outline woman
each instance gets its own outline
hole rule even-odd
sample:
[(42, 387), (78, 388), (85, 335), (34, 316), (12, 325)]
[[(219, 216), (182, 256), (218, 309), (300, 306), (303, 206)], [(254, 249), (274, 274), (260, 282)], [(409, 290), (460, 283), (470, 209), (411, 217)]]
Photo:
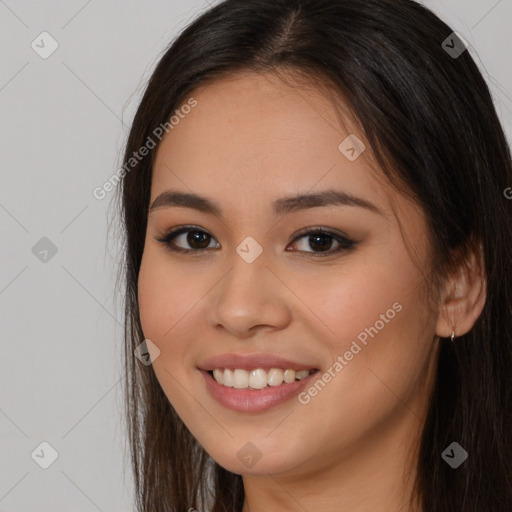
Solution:
[(409, 0), (226, 0), (199, 17), (168, 48), (152, 75), (134, 119), (126, 147), (120, 204), (125, 231), (127, 414), (139, 511), (264, 511), (510, 511), (512, 507), (511, 393), (512, 337), (512, 204), (504, 192), (512, 183), (511, 155), (487, 86), (461, 38), (424, 6)]

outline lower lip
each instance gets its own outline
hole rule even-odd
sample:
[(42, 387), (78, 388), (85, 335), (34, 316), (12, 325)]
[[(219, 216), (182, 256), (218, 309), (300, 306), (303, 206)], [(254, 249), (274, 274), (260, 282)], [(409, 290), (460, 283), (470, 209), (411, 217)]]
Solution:
[(299, 381), (295, 381), (291, 383), (284, 383), (278, 386), (268, 386), (260, 390), (250, 389), (251, 388), (240, 389), (224, 386), (220, 384), (205, 370), (200, 370), (205, 379), (206, 385), (210, 393), (215, 400), (225, 407), (240, 412), (262, 412), (287, 401), (296, 395), (317, 375), (318, 371)]

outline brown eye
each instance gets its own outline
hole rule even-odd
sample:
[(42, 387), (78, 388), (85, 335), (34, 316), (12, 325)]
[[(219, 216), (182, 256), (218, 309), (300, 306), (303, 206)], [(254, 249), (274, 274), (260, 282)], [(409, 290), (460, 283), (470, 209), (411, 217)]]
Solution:
[(315, 248), (322, 252), (329, 250), (332, 247), (334, 240), (332, 236), (321, 233), (322, 234), (314, 234), (308, 235), (308, 242), (310, 247)]
[[(355, 246), (355, 242), (338, 234), (323, 230), (316, 229), (305, 233), (295, 239), (294, 242), (298, 240), (305, 239), (303, 243), (303, 248), (298, 252), (303, 252), (310, 253), (314, 256), (327, 256), (345, 250), (351, 249)], [(333, 243), (338, 244), (336, 248), (332, 250)], [(306, 250), (309, 248), (313, 249), (312, 251)]]
[[(192, 229), (189, 227), (184, 227), (171, 231), (162, 237), (157, 239), (158, 241), (167, 245), (170, 250), (181, 252), (199, 252), (203, 249), (208, 248), (213, 237), (203, 230), (196, 229)], [(180, 247), (176, 245), (176, 240), (183, 245), (186, 247)]]
[(187, 235), (186, 238), (186, 242), (193, 248), (200, 249), (207, 248), (209, 244), (210, 235), (204, 232), (198, 231), (189, 231), (186, 233), (182, 233)]
[[(318, 229), (306, 231), (294, 240), (294, 244), (299, 240), (304, 239), (303, 246), (298, 252), (306, 253), (314, 257), (322, 257), (332, 255), (339, 252), (352, 249), (357, 243), (339, 234), (321, 229)], [(170, 231), (156, 240), (166, 245), (168, 249), (175, 252), (192, 253), (201, 253), (205, 249), (220, 248), (219, 244), (210, 247), (211, 242), (215, 240), (210, 234), (203, 230), (195, 228), (192, 226), (186, 226)], [(338, 245), (332, 248), (334, 243)]]

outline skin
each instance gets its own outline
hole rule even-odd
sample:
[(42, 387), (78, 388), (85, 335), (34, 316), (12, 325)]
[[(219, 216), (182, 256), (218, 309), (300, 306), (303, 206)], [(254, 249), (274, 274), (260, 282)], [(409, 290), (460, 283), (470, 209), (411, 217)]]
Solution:
[[(192, 92), (199, 104), (162, 139), (154, 164), (150, 203), (167, 188), (200, 194), (218, 202), (223, 211), (223, 218), (184, 207), (163, 207), (150, 211), (139, 281), (140, 317), (144, 333), (161, 351), (152, 364), (157, 378), (175, 410), (198, 441), (221, 466), (243, 476), (246, 498), (243, 511), (413, 511), (409, 501), (417, 446), (438, 356), (439, 336), (449, 337), (455, 325), (457, 336), (469, 330), (480, 313), (485, 297), (483, 280), (463, 271), (447, 279), (435, 310), (428, 309), (424, 292), (429, 250), (426, 221), (420, 209), (391, 187), (377, 172), (369, 148), (352, 163), (337, 148), (350, 132), (365, 139), (347, 117), (341, 127), (332, 103), (314, 86), (293, 87), (271, 74), (260, 75), (244, 73), (217, 80)], [(395, 302), (403, 307), (322, 390), (305, 405), (294, 398), (263, 413), (242, 413), (226, 409), (212, 398), (197, 367), (206, 358), (225, 353), (273, 353), (327, 371), (364, 329), (374, 325)], [(331, 189), (344, 190), (374, 203), (384, 215), (354, 206), (317, 207), (275, 217), (270, 208), (272, 200), (299, 193)], [(173, 253), (157, 239), (171, 229), (189, 224), (210, 234), (208, 249), (192, 254)], [(321, 250), (293, 234), (309, 227), (340, 231), (358, 242), (354, 249), (314, 258)], [(236, 253), (237, 246), (249, 235), (259, 243), (264, 252), (250, 265)], [(256, 446), (262, 458), (250, 468), (236, 455), (249, 442)], [(173, 242), (181, 248), (196, 249), (182, 235)], [(332, 250), (339, 246), (332, 238)]]

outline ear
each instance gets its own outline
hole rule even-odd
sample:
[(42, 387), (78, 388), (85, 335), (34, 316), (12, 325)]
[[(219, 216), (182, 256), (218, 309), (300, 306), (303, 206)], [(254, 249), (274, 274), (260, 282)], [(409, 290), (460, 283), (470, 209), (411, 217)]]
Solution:
[(440, 307), (438, 319), (436, 326), (436, 335), (446, 338), (449, 338), (454, 330), (456, 336), (460, 336), (470, 331), (481, 313), (485, 304), (487, 287), (483, 254), (483, 246), (477, 242), (467, 258), (458, 267), (456, 271), (447, 278), (443, 292), (440, 297)]

